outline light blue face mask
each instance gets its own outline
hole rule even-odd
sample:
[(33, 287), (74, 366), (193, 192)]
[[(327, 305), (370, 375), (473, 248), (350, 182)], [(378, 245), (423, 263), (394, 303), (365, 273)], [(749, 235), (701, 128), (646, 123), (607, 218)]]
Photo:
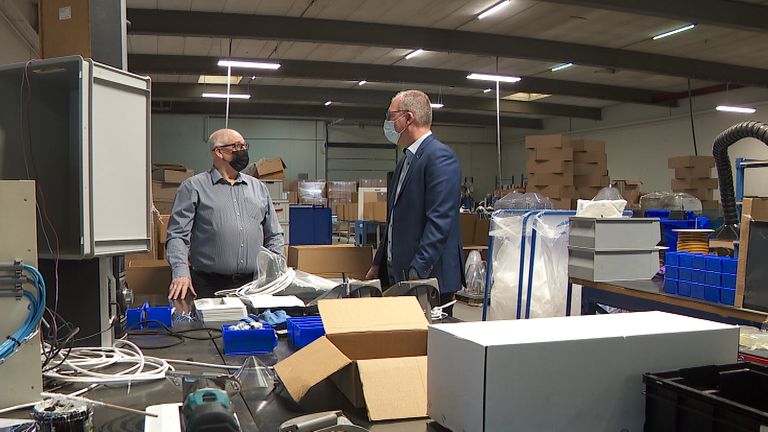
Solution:
[(388, 141), (393, 144), (397, 145), (400, 136), (402, 132), (397, 132), (394, 123), (394, 121), (386, 120), (383, 125), (384, 134)]

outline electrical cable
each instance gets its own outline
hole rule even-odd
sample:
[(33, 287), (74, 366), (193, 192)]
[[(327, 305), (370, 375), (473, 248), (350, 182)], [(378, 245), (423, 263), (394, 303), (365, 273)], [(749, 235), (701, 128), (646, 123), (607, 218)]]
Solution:
[[(41, 401), (40, 400), (32, 402), (18, 405), (0, 409), (0, 415), (11, 412), (32, 407)], [(92, 384), (92, 385), (76, 391), (72, 393), (68, 394), (68, 396), (78, 396), (83, 394), (99, 386), (98, 384)]]
[[(161, 345), (136, 345), (145, 350), (170, 348), (181, 344), (186, 339), (202, 341), (215, 340), (221, 338), (221, 329), (206, 327), (195, 328), (179, 330), (175, 330), (169, 327), (163, 322), (155, 320), (146, 320), (135, 324), (133, 327), (149, 324), (154, 324), (158, 326), (157, 328), (129, 331), (128, 335), (132, 337), (141, 336), (162, 336), (174, 338), (176, 341), (169, 344)], [(195, 336), (188, 334), (200, 331), (217, 332), (217, 335), (201, 336)], [(138, 342), (134, 339), (134, 343)]]
[(678, 236), (677, 247), (677, 251), (698, 254), (709, 254), (709, 235), (713, 230), (681, 230), (677, 231)]
[(7, 335), (5, 340), (0, 346), (0, 362), (4, 361), (14, 354), (16, 351), (38, 332), (45, 308), (46, 295), (45, 285), (43, 278), (40, 274), (37, 269), (27, 264), (22, 265), (23, 270), (31, 276), (30, 279), (37, 291), (36, 295), (25, 289), (21, 296), (29, 301), (29, 312), (26, 317), (25, 321), (19, 329), (11, 335)]

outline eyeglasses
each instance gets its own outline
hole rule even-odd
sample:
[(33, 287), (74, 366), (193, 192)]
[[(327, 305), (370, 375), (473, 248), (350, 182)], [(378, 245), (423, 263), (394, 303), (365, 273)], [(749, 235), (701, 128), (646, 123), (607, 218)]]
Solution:
[(385, 116), (386, 121), (392, 121), (397, 118), (396, 114), (404, 112), (411, 112), (408, 110), (391, 110), (393, 111), (388, 111)]
[(215, 147), (214, 150), (218, 148), (218, 149), (225, 148), (231, 148), (235, 151), (247, 150), (248, 148), (248, 144), (244, 142), (237, 142), (239, 143), (234, 143)]

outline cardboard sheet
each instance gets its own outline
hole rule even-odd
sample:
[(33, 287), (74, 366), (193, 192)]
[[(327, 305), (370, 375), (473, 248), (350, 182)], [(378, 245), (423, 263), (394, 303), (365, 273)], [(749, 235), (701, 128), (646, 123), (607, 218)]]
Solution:
[(321, 337), (274, 366), (276, 372), (291, 396), (298, 401), (314, 386), (350, 363), (351, 361), (326, 338)]
[(387, 359), (363, 360), (357, 362), (361, 381), (366, 402), (369, 419), (376, 421), (394, 418), (418, 418), (427, 416), (427, 356)]

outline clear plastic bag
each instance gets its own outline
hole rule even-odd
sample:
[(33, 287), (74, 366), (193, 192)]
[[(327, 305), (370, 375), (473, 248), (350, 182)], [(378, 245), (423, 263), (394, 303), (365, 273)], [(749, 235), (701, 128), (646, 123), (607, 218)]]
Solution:
[(665, 210), (682, 211), (688, 211), (701, 212), (702, 208), (701, 200), (687, 193), (671, 193), (661, 198), (661, 209)]
[(486, 262), (482, 260), (480, 253), (475, 250), (470, 252), (465, 264), (466, 286), (465, 291), (470, 294), (483, 294), (485, 284), (486, 266)]
[(609, 186), (602, 188), (595, 196), (591, 201), (616, 201), (624, 199), (620, 191), (616, 188), (609, 185)]
[(494, 204), (494, 209), (553, 209), (554, 207), (549, 199), (537, 193), (526, 193), (522, 194), (517, 192), (513, 192), (501, 198)]
[(671, 194), (667, 193), (669, 192), (657, 191), (641, 196), (640, 201), (640, 206), (642, 210), (659, 210), (663, 209), (662, 202), (663, 198)]

